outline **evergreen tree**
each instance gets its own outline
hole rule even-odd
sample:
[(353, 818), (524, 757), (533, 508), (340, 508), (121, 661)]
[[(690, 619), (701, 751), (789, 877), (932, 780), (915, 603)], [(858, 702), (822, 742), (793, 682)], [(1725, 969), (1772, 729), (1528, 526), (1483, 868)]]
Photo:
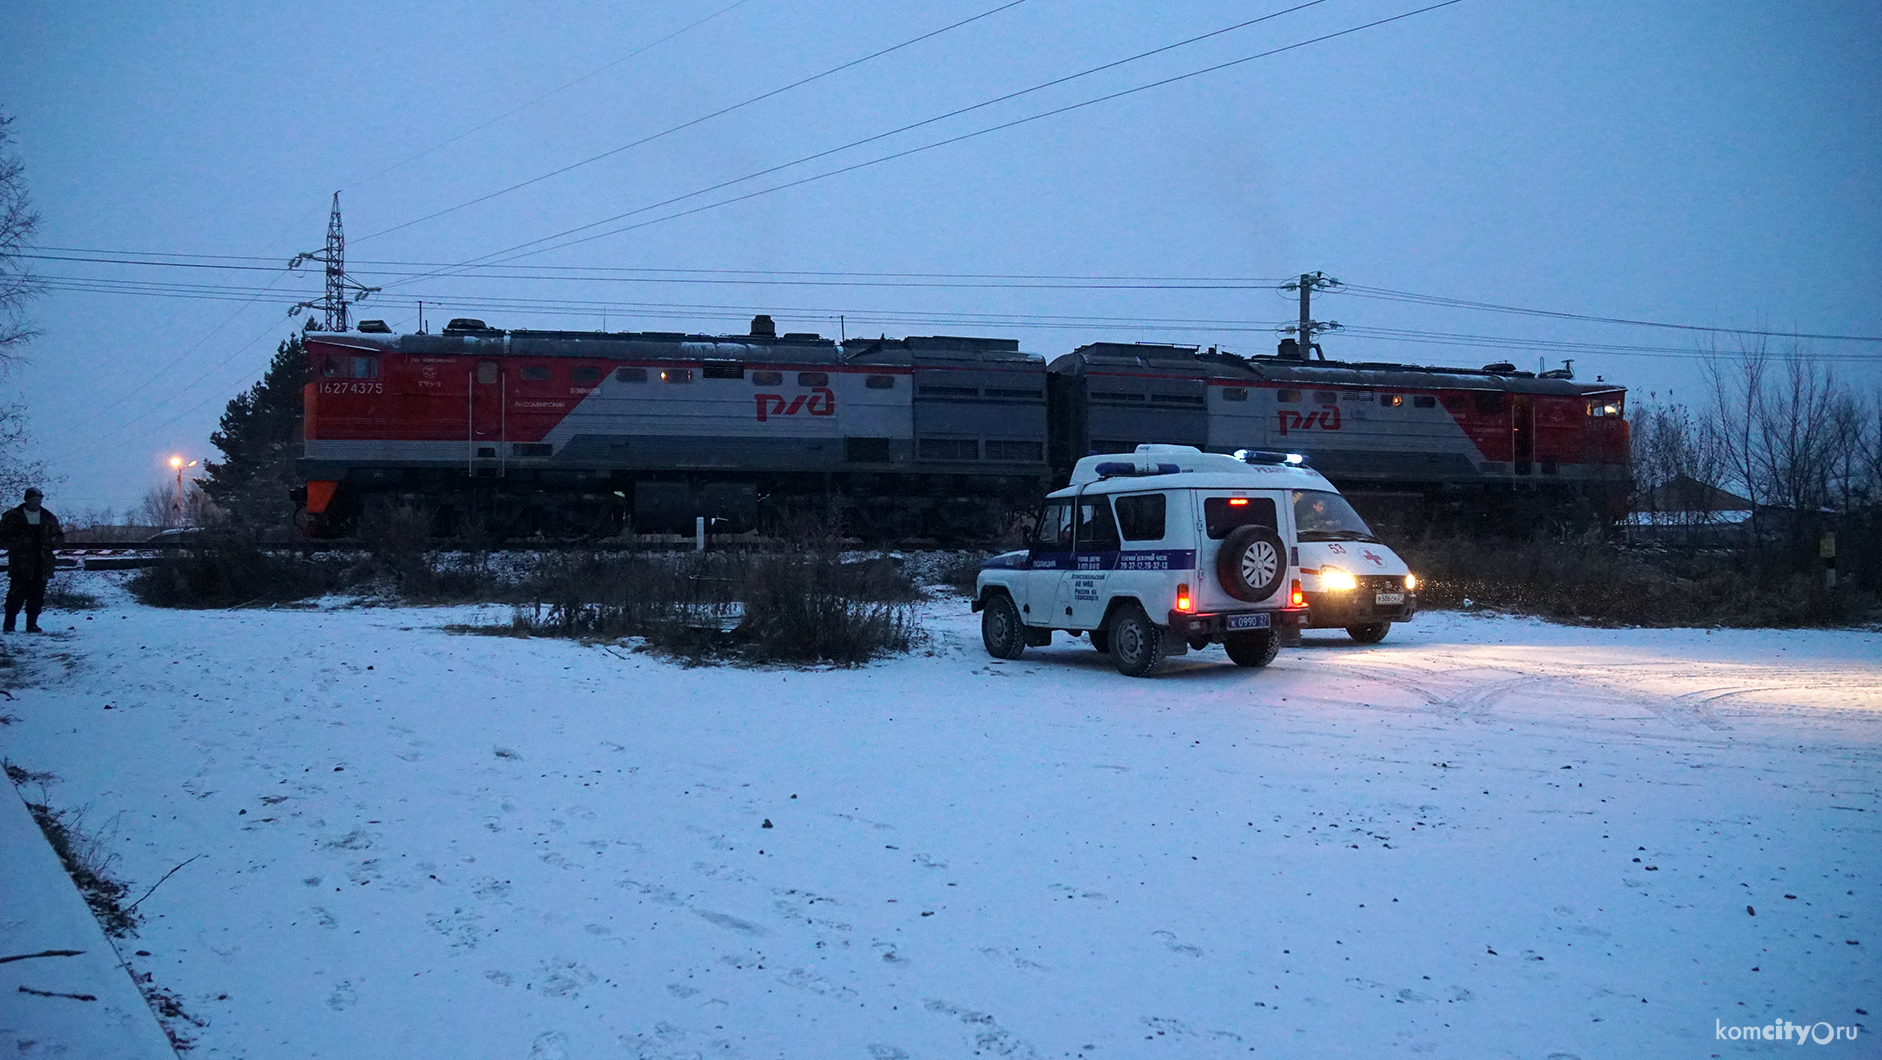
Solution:
[(297, 484), (293, 465), (301, 450), (304, 387), (311, 375), (300, 335), (281, 341), (273, 360), (259, 382), (229, 402), (217, 430), (209, 439), (226, 457), (222, 462), (206, 461), (202, 490), (238, 524), (259, 527), (281, 527), (291, 523), (295, 510), (288, 491)]

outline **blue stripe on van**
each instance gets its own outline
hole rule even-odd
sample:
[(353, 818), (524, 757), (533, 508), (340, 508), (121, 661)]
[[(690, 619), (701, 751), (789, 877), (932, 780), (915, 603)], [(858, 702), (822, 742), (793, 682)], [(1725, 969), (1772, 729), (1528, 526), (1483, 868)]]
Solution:
[(1028, 564), (1032, 570), (1143, 571), (1186, 570), (1194, 569), (1196, 562), (1196, 550), (1144, 550), (1033, 554)]

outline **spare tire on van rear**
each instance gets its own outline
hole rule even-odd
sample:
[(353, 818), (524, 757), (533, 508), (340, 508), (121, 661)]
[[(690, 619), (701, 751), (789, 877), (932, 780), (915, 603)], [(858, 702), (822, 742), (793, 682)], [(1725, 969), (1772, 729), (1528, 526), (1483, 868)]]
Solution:
[(1217, 555), (1216, 567), (1218, 579), (1226, 592), (1238, 600), (1257, 602), (1268, 599), (1279, 589), (1287, 571), (1288, 561), (1286, 546), (1275, 529), (1259, 524), (1247, 524), (1234, 529), (1224, 539)]

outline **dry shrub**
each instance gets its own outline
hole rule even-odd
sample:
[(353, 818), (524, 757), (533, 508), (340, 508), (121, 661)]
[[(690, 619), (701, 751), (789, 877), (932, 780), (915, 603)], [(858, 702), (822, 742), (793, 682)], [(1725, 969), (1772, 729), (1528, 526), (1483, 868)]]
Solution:
[(150, 606), (181, 608), (211, 608), (280, 603), (321, 595), (337, 587), (341, 579), (335, 564), (299, 554), (262, 548), (252, 535), (230, 532), (218, 536), (200, 546), (166, 553), (157, 565), (140, 570), (126, 585), (139, 601)]
[(1421, 580), (1420, 601), (1429, 608), (1453, 608), (1471, 604), (1565, 621), (1604, 625), (1782, 627), (1838, 625), (1861, 620), (1877, 606), (1874, 597), (1852, 588), (1825, 590), (1819, 573), (1798, 571), (1792, 564), (1775, 557), (1723, 552), (1682, 552), (1623, 548), (1603, 541), (1482, 541), (1459, 536), (1428, 536), (1399, 549)]
[(695, 662), (717, 657), (763, 662), (859, 664), (887, 653), (906, 650), (918, 632), (906, 604), (920, 595), (892, 560), (841, 561), (829, 552), (759, 555), (704, 553), (674, 555), (566, 554), (545, 557), (528, 579), (532, 602), (518, 608), (511, 629), (535, 634), (587, 638), (643, 637), (656, 648)]
[(745, 611), (737, 632), (746, 640), (746, 652), (756, 661), (858, 665), (883, 655), (909, 650), (917, 631), (912, 617), (904, 603), (914, 591), (897, 569), (891, 574), (884, 564), (843, 564), (827, 553), (761, 556), (750, 564), (744, 583)]

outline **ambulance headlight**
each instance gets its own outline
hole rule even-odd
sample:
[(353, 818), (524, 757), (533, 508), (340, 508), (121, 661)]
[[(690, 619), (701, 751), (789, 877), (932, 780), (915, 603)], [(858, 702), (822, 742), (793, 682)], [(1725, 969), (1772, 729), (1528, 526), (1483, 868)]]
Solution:
[(1345, 591), (1357, 589), (1357, 581), (1353, 575), (1339, 568), (1330, 566), (1324, 566), (1321, 571), (1321, 581), (1324, 589), (1334, 591)]
[(1404, 579), (1404, 588), (1409, 591), (1417, 589), (1418, 584), (1418, 580), (1415, 575), (1408, 572)]

